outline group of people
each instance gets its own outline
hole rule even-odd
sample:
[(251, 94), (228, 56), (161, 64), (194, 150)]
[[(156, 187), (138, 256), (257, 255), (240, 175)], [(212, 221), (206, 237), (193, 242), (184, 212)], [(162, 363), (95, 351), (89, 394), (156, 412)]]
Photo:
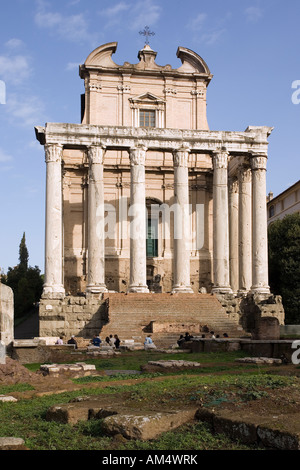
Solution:
[(177, 342), (178, 346), (180, 346), (185, 342), (189, 341), (194, 337), (191, 335), (187, 332), (186, 331), (185, 335), (180, 335), (180, 337)]
[[(180, 337), (177, 342), (177, 343), (179, 347), (182, 346), (183, 343), (191, 340), (194, 337), (187, 332), (186, 331), (185, 335), (180, 335)], [(216, 333), (216, 336), (214, 331), (210, 331), (210, 338), (213, 339), (217, 339), (221, 337), (217, 334)], [(228, 334), (227, 333), (223, 333), (223, 338), (228, 338)], [(202, 334), (201, 338), (205, 338), (205, 334)]]
[[(105, 340), (105, 344), (110, 346), (114, 348), (115, 349), (119, 349), (120, 345), (120, 340), (117, 334), (113, 335), (107, 336)], [(99, 335), (95, 335), (93, 338), (92, 342), (91, 342), (93, 346), (101, 347), (100, 346), (102, 342), (102, 341)]]
[[(110, 346), (114, 348), (115, 349), (119, 349), (120, 345), (120, 340), (117, 334), (113, 335), (115, 336), (111, 335), (105, 339), (105, 344)], [(93, 339), (91, 340), (91, 344), (94, 346), (100, 347), (102, 341), (99, 335), (94, 335)], [(75, 338), (75, 335), (72, 335), (70, 339), (68, 340), (66, 344), (71, 345), (73, 344), (76, 350), (78, 347), (77, 342)], [(57, 345), (61, 345), (65, 344), (64, 341), (64, 337), (62, 334), (57, 340), (55, 344)]]
[[(73, 344), (76, 350), (78, 348), (77, 343), (75, 339), (75, 335), (72, 335), (70, 339), (67, 342), (67, 344), (71, 345)], [(57, 340), (55, 344), (58, 345), (63, 345), (64, 343), (64, 337), (62, 334)]]

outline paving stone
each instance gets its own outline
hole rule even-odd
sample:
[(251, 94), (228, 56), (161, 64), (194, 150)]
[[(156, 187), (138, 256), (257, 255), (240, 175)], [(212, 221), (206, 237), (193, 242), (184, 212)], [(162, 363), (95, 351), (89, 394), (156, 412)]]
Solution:
[(24, 440), (22, 438), (10, 437), (0, 437), (0, 450), (27, 450)]

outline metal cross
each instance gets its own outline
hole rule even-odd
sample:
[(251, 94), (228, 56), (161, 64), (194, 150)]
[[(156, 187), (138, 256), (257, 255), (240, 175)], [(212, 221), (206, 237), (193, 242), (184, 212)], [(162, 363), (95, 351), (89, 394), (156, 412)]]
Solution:
[(145, 36), (145, 44), (149, 44), (149, 38), (150, 36), (154, 36), (156, 34), (153, 32), (151, 32), (148, 26), (145, 26), (144, 30), (139, 32), (139, 34)]

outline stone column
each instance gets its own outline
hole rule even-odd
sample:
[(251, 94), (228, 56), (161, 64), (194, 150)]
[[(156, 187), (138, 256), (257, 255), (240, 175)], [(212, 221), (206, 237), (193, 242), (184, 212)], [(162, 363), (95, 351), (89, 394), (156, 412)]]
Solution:
[(190, 239), (191, 235), (190, 230), (189, 205), (188, 165), (188, 161), (189, 149), (183, 147), (173, 152), (174, 170), (174, 262), (173, 285), (172, 292), (185, 293), (193, 293), (190, 283), (190, 251), (191, 253)]
[(270, 294), (270, 289), (268, 285), (268, 256), (267, 233), (267, 217), (266, 194), (266, 171), (267, 155), (259, 155), (251, 157), (252, 181), (252, 285), (251, 290), (253, 293)]
[(246, 293), (250, 290), (252, 283), (252, 257), (251, 210), (252, 205), (251, 196), (252, 191), (251, 188), (251, 169), (243, 164), (241, 164), (238, 171), (239, 177), (239, 293)]
[(233, 292), (237, 293), (239, 285), (239, 221), (239, 199), (238, 182), (237, 178), (230, 178), (229, 181), (229, 255), (230, 277), (230, 284)]
[(213, 257), (214, 279), (214, 284), (212, 292), (223, 294), (232, 292), (229, 282), (229, 232), (228, 209), (228, 158), (229, 156), (227, 151), (222, 150), (218, 152), (213, 153), (213, 231)]
[(140, 292), (142, 293), (149, 292), (146, 281), (146, 212), (145, 189), (145, 161), (147, 148), (139, 146), (130, 149), (129, 155), (130, 157), (131, 172), (130, 201), (129, 216), (131, 217), (130, 226), (130, 279), (129, 292)]
[(45, 279), (43, 293), (54, 298), (64, 296), (65, 292), (63, 285), (63, 251), (62, 234), (63, 232), (62, 225), (62, 154), (63, 146), (59, 144), (45, 144), (46, 178), (46, 227), (45, 246)]
[(104, 192), (103, 169), (103, 165), (105, 149), (99, 145), (93, 145), (88, 148), (89, 172), (88, 203), (88, 259), (87, 292), (96, 294), (108, 291), (105, 284), (105, 247), (104, 224)]

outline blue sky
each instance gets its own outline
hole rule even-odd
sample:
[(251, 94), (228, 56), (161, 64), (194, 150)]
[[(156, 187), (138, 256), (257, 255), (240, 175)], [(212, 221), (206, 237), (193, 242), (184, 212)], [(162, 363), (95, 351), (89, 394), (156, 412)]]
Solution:
[[(298, 89), (300, 89), (299, 33), (300, 0), (211, 0), (207, 2), (196, 0), (181, 2), (170, 0), (11, 0), (1, 4), (0, 55), (0, 85), (0, 157), (0, 267), (5, 271), (18, 263), (18, 247), (24, 231), (26, 235), (30, 265), (44, 269), (45, 168), (43, 147), (35, 140), (34, 126), (52, 122), (80, 123), (80, 94), (84, 92), (83, 81), (79, 78), (78, 67), (96, 46), (117, 40), (118, 48), (112, 59), (122, 65), (125, 61), (137, 63), (137, 51), (144, 46), (144, 39), (139, 33), (147, 24), (155, 34), (149, 43), (157, 53), (156, 62), (160, 65), (171, 64), (175, 69), (181, 65), (175, 54), (178, 46), (190, 48), (204, 58), (214, 76), (208, 88), (207, 105), (208, 119), (211, 130), (244, 131), (248, 125), (265, 125), (275, 127), (270, 139), (267, 181), (267, 190), (277, 195), (299, 179), (300, 109)], [(3, 97), (3, 84), (5, 84), (5, 101)]]

